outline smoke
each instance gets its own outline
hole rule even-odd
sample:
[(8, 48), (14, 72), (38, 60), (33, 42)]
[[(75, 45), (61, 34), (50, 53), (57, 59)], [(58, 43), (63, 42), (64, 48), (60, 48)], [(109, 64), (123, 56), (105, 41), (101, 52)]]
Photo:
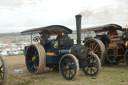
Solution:
[(100, 20), (104, 19), (104, 20), (112, 17), (113, 16), (109, 9), (103, 9), (102, 11), (102, 9), (88, 10), (87, 9), (79, 13), (81, 15), (85, 18), (87, 19), (88, 17), (88, 19), (91, 18), (100, 19), (98, 20), (102, 19)]
[(115, 13), (117, 9), (117, 8), (110, 7), (104, 8), (106, 7), (92, 10), (85, 10), (79, 13), (85, 18), (94, 18), (100, 20), (104, 19), (105, 20), (109, 18), (112, 18), (114, 16), (113, 13), (115, 14)]
[(89, 24), (99, 24), (114, 23), (120, 23), (118, 24), (123, 25), (121, 24), (123, 22), (124, 23), (123, 26), (125, 23), (125, 25), (128, 24), (127, 21), (128, 23), (128, 13), (127, 8), (128, 10), (128, 5), (125, 4), (128, 3), (128, 2), (127, 0), (123, 0), (123, 2), (120, 1), (122, 0), (118, 0), (114, 5), (106, 6), (99, 8), (90, 10), (88, 9), (87, 11), (87, 9), (83, 11), (82, 11), (79, 13), (83, 16), (84, 20), (83, 18), (84, 22), (85, 22)]
[(85, 9), (85, 10), (80, 12), (79, 14), (85, 17), (90, 17), (92, 15), (92, 11)]

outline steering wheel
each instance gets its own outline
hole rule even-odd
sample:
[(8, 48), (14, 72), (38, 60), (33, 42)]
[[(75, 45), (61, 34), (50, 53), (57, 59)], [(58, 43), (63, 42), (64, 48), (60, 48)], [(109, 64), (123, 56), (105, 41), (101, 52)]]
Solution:
[(35, 36), (33, 39), (34, 42), (38, 42), (40, 40), (40, 36)]

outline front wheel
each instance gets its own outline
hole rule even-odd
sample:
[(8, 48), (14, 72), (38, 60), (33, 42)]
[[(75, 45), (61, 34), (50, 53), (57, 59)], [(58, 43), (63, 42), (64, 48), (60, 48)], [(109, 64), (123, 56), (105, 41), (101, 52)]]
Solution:
[(82, 69), (85, 75), (91, 76), (95, 76), (100, 72), (101, 66), (101, 62), (99, 58), (96, 54), (89, 52), (91, 53), (88, 53), (87, 57), (83, 60), (82, 65)]
[(63, 56), (62, 57), (59, 63), (59, 70), (62, 76), (63, 77), (67, 80), (71, 80), (72, 79), (78, 74), (79, 68), (79, 64), (77, 59), (74, 55), (70, 54), (66, 54)]

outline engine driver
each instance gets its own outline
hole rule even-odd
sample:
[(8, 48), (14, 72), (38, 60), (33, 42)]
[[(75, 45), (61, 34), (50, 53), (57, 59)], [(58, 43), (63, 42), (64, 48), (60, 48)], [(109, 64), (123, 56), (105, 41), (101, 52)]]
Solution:
[(107, 35), (110, 36), (114, 35), (118, 35), (117, 31), (115, 30), (110, 30)]
[(61, 34), (60, 32), (56, 39), (57, 40), (62, 39), (65, 34), (64, 33), (63, 31)]

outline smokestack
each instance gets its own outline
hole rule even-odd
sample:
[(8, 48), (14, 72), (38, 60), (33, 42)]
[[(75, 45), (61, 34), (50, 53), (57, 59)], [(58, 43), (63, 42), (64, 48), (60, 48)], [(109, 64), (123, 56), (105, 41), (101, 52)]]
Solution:
[(80, 45), (81, 45), (81, 17), (83, 16), (79, 15), (76, 15), (76, 25), (77, 37), (77, 44)]

